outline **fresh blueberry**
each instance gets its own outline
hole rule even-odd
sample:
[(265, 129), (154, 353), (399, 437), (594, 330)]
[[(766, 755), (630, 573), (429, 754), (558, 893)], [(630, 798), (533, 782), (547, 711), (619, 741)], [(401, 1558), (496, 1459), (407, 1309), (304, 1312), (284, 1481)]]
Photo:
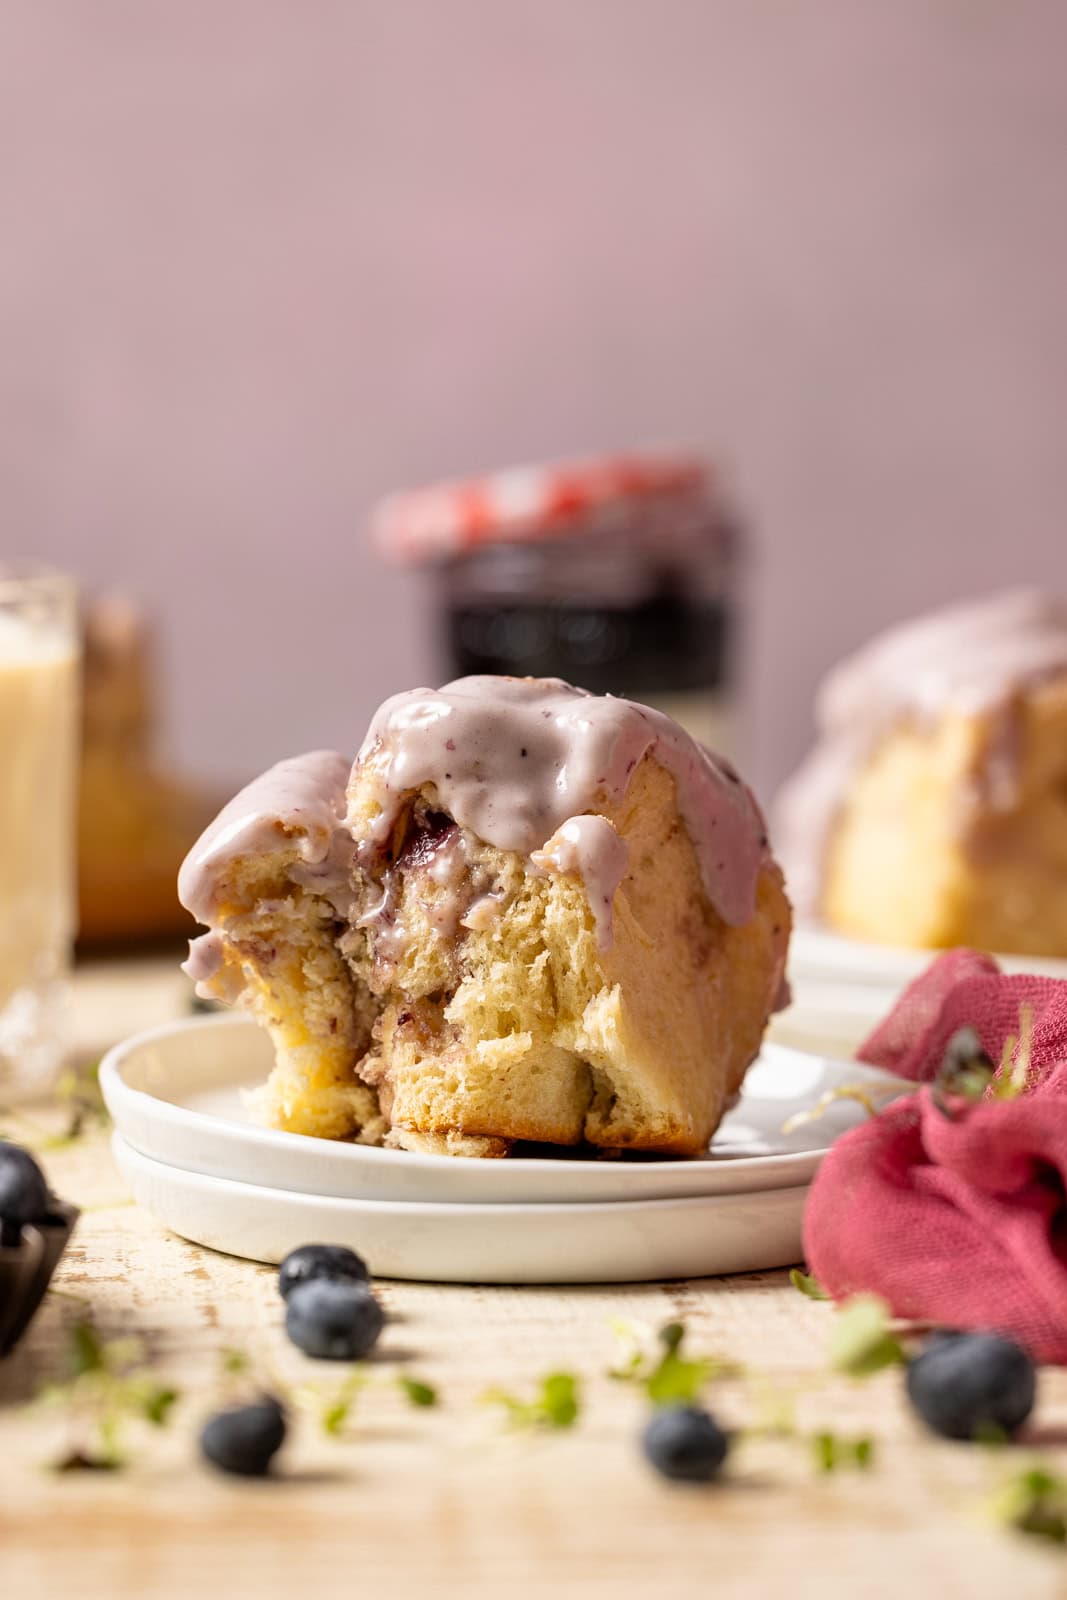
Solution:
[(645, 1456), (662, 1475), (670, 1479), (694, 1482), (708, 1482), (717, 1475), (729, 1451), (729, 1439), (708, 1412), (697, 1406), (668, 1406), (657, 1411), (645, 1429), (642, 1442)]
[(51, 1212), (52, 1202), (48, 1186), (40, 1167), (29, 1153), (17, 1145), (0, 1140), (0, 1243), (17, 1245), (23, 1225), (43, 1222)]
[(286, 1421), (282, 1406), (272, 1397), (266, 1396), (255, 1403), (222, 1411), (211, 1417), (201, 1432), (200, 1445), (204, 1457), (223, 1472), (246, 1476), (263, 1476), (268, 1472), (273, 1458), (283, 1443), (286, 1435)]
[(357, 1253), (346, 1247), (331, 1245), (310, 1244), (295, 1249), (286, 1256), (279, 1269), (279, 1291), (286, 1301), (295, 1287), (314, 1279), (326, 1278), (354, 1283), (367, 1283), (370, 1275), (364, 1261)]
[(367, 1285), (326, 1278), (317, 1278), (295, 1286), (288, 1297), (285, 1322), (286, 1331), (292, 1342), (309, 1356), (324, 1359), (355, 1361), (365, 1356), (375, 1344), (383, 1328), (385, 1319), (381, 1306)]
[(1035, 1402), (1036, 1376), (1032, 1359), (1013, 1341), (991, 1333), (973, 1332), (935, 1338), (909, 1365), (906, 1376), (907, 1391), (911, 1404), (932, 1431), (950, 1439), (970, 1440), (987, 1435), (1012, 1435), (1028, 1418)]

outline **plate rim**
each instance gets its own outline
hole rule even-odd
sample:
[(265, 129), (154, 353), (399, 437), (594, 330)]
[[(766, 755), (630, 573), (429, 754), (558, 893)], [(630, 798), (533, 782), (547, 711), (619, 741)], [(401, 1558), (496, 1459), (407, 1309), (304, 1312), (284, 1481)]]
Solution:
[[(439, 1173), (455, 1172), (457, 1161), (463, 1162), (467, 1175), (500, 1167), (500, 1163), (467, 1157), (392, 1150), (236, 1122), (216, 1114), (179, 1105), (127, 1082), (121, 1069), (132, 1055), (159, 1040), (208, 1030), (245, 1029), (269, 1038), (254, 1018), (229, 1010), (175, 1019), (138, 1032), (112, 1046), (100, 1061), (99, 1078), (101, 1091), (115, 1125), (131, 1147), (151, 1161), (162, 1159), (139, 1148), (121, 1127), (124, 1101), (138, 1118), (152, 1118), (190, 1137), (208, 1126), (216, 1137), (235, 1137), (268, 1154), (297, 1149), (306, 1158), (317, 1159), (328, 1152), (335, 1161), (353, 1161), (369, 1170)], [(645, 1159), (633, 1169), (654, 1180), (658, 1176), (704, 1168), (738, 1176), (738, 1192), (756, 1192), (751, 1182), (746, 1187), (742, 1180), (760, 1175), (767, 1180), (758, 1187), (769, 1189), (810, 1182), (835, 1139), (828, 1138), (813, 1149), (723, 1158), (718, 1164), (702, 1158)], [(862, 1081), (897, 1085), (902, 1093), (915, 1086), (862, 1062), (838, 1058), (765, 1039), (763, 1050), (854, 1071)], [(549, 1178), (559, 1173), (562, 1163), (553, 1157), (509, 1157), (508, 1168), (531, 1178)], [(604, 1162), (572, 1157), (562, 1164), (575, 1180), (604, 1169)], [(571, 1203), (575, 1202), (467, 1201), (472, 1204)], [(630, 1204), (638, 1202), (622, 1199), (603, 1204)], [(485, 1173), (486, 1186), (499, 1173)], [(382, 1204), (414, 1203), (392, 1200)]]
[(110, 1139), (112, 1153), (119, 1165), (124, 1158), (141, 1163), (147, 1170), (178, 1175), (203, 1191), (220, 1185), (252, 1200), (260, 1195), (282, 1196), (304, 1208), (327, 1205), (355, 1212), (417, 1219), (430, 1211), (442, 1221), (467, 1218), (513, 1220), (517, 1213), (534, 1218), (551, 1217), (656, 1213), (665, 1208), (691, 1210), (724, 1205), (750, 1205), (772, 1193), (780, 1200), (791, 1191), (801, 1194), (809, 1188), (807, 1181), (766, 1190), (670, 1196), (616, 1201), (493, 1202), (373, 1199), (356, 1196), (338, 1196), (287, 1189), (281, 1186), (251, 1183), (241, 1179), (209, 1175), (140, 1152), (116, 1127)]
[[(788, 972), (798, 983), (805, 980), (837, 982), (847, 986), (869, 985), (873, 989), (896, 992), (900, 987), (908, 985), (950, 948), (972, 948), (959, 945), (943, 949), (890, 944), (856, 938), (841, 932), (816, 919), (797, 919), (790, 942)], [(1028, 973), (1067, 980), (1067, 958), (1003, 952), (988, 952), (1006, 974)]]

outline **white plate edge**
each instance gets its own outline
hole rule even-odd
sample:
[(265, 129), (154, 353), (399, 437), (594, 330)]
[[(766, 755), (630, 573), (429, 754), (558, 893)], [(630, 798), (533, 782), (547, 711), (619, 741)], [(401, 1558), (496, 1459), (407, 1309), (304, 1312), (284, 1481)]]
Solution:
[[(139, 1117), (154, 1117), (193, 1136), (206, 1121), (224, 1137), (237, 1130), (241, 1138), (272, 1152), (292, 1148), (291, 1141), (297, 1141), (307, 1154), (329, 1154), (342, 1162), (356, 1150), (360, 1161), (368, 1160), (380, 1166), (411, 1170), (414, 1162), (423, 1170), (446, 1172), (454, 1169), (456, 1160), (468, 1161), (480, 1171), (485, 1164), (472, 1158), (415, 1153), (362, 1146), (248, 1124), (232, 1124), (226, 1119), (177, 1105), (125, 1082), (121, 1068), (127, 1056), (159, 1039), (218, 1027), (260, 1029), (256, 1021), (239, 1013), (222, 1012), (176, 1019), (130, 1036), (107, 1051), (100, 1064), (99, 1078), (102, 1095), (116, 1125), (121, 1121), (114, 1108), (125, 1100)], [(810, 1150), (731, 1158), (719, 1169), (745, 1175), (758, 1171), (771, 1175), (798, 1167), (808, 1183), (832, 1144), (833, 1140)], [(766, 1041), (762, 1049), (855, 1071), (860, 1082), (896, 1087), (905, 1093), (916, 1086), (865, 1063), (842, 1060), (773, 1041)], [(547, 1157), (518, 1157), (510, 1161), (515, 1170), (546, 1178), (558, 1171), (559, 1163)], [(642, 1161), (641, 1172), (678, 1171), (679, 1161)], [(569, 1171), (581, 1175), (584, 1168), (600, 1169), (601, 1163), (571, 1159), (566, 1164)], [(148, 1161), (159, 1159), (138, 1150)]]

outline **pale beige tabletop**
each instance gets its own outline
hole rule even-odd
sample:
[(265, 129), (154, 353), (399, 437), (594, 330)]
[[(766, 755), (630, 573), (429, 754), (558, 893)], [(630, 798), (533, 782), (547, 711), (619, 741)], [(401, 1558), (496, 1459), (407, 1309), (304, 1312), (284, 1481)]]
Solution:
[[(1067, 1555), (989, 1521), (985, 1500), (1019, 1458), (925, 1438), (902, 1403), (897, 1370), (860, 1382), (829, 1375), (824, 1354), (830, 1309), (800, 1297), (783, 1272), (647, 1286), (576, 1289), (379, 1285), (392, 1320), (346, 1433), (334, 1440), (320, 1430), (321, 1391), (303, 1397), (275, 1477), (260, 1483), (221, 1478), (197, 1459), (197, 1427), (225, 1395), (219, 1352), (239, 1347), (272, 1383), (337, 1385), (334, 1369), (306, 1361), (285, 1343), (273, 1271), (185, 1244), (128, 1202), (101, 1130), (45, 1157), (54, 1186), (85, 1210), (52, 1294), (17, 1354), (0, 1366), (0, 1597), (4, 1600), (142, 1600), (151, 1597), (494, 1595), (682, 1596), (1056, 1596), (1067, 1593)], [(664, 1483), (642, 1462), (637, 1443), (647, 1404), (639, 1392), (606, 1376), (615, 1352), (613, 1319), (652, 1325), (684, 1318), (693, 1351), (733, 1358), (752, 1375), (711, 1385), (706, 1400), (731, 1428), (748, 1424), (793, 1393), (800, 1434), (824, 1427), (877, 1441), (872, 1468), (819, 1476), (804, 1438), (757, 1438), (742, 1445), (721, 1484), (693, 1490)], [(167, 1428), (130, 1427), (130, 1463), (117, 1473), (49, 1471), (71, 1441), (68, 1412), (25, 1403), (60, 1367), (71, 1326), (90, 1311), (103, 1336), (142, 1338), (155, 1376), (181, 1391)], [(183, 1008), (187, 992), (168, 966), (88, 972), (79, 981), (77, 1024), (86, 1049)], [(574, 1429), (557, 1432), (508, 1431), (479, 1397), (494, 1384), (524, 1396), (552, 1369), (580, 1376), (584, 1408)], [(1036, 1449), (1064, 1470), (1067, 1466), (1067, 1377), (1044, 1373)], [(404, 1370), (438, 1386), (436, 1409), (412, 1409), (394, 1380)]]

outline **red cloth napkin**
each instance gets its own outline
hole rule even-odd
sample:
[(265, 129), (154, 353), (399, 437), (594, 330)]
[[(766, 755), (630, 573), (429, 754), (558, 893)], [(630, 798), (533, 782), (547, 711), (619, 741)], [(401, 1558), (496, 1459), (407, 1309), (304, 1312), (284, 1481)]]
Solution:
[(859, 1050), (860, 1059), (928, 1085), (938, 1069), (954, 1032), (972, 1026), (993, 1063), (1000, 1063), (1006, 1037), (1019, 1034), (1022, 1006), (1030, 1005), (1034, 1022), (1026, 1090), (1015, 1099), (984, 1098), (975, 1104), (953, 1103), (953, 1116), (941, 1109), (929, 1087), (921, 1087), (835, 1142), (814, 1181), (804, 1216), (804, 1245), (811, 1272), (836, 1300), (861, 1290), (880, 1294), (899, 1317), (952, 1327), (993, 1329), (1013, 1337), (1041, 1361), (1067, 1362), (1067, 982), (1031, 976), (1004, 976), (990, 957), (962, 949), (944, 954), (902, 995), (892, 1012)]

